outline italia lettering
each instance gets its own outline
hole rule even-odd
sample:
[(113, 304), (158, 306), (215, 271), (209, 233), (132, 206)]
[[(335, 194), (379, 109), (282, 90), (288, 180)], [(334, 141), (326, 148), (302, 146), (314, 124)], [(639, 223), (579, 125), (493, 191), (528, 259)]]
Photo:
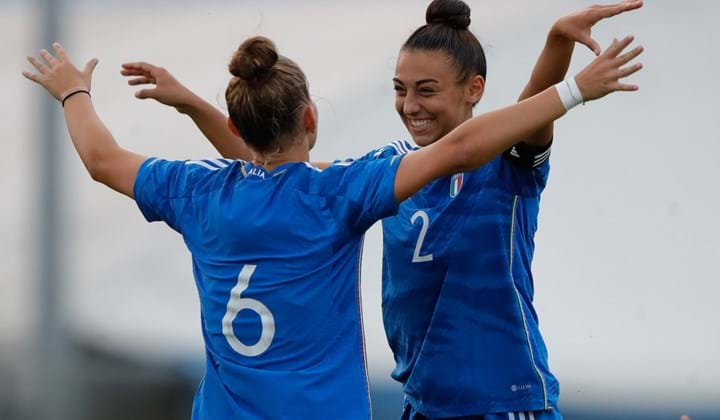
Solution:
[(250, 170), (249, 175), (253, 176), (253, 175), (263, 179), (265, 179), (265, 173), (262, 169), (258, 168), (254, 168)]

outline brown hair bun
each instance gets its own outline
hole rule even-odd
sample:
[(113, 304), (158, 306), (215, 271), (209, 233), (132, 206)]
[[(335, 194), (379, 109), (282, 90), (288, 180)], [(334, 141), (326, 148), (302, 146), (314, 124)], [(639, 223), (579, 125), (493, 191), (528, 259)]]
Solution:
[(229, 65), (229, 70), (231, 74), (244, 80), (250, 84), (258, 83), (263, 80), (267, 76), (278, 61), (278, 55), (275, 44), (269, 39), (264, 37), (253, 37), (243, 42), (235, 53)]

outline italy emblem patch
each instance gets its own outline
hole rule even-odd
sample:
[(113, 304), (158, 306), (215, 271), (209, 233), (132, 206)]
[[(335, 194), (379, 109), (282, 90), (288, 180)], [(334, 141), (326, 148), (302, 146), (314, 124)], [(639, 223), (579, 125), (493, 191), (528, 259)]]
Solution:
[(455, 198), (459, 193), (461, 189), (463, 184), (464, 174), (460, 173), (461, 174), (456, 174), (451, 177), (450, 188), (450, 196), (451, 198)]

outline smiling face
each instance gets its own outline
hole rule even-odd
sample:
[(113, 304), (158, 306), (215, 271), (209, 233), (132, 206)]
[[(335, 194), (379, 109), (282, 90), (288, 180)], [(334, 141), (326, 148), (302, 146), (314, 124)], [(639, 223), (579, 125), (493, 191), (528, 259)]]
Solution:
[(442, 51), (402, 50), (398, 59), (394, 81), (396, 110), (417, 145), (426, 146), (438, 140), (463, 122), (472, 117), (472, 106), (481, 99), (485, 82), (481, 76), (470, 77), (467, 81), (458, 81), (459, 76), (455, 63), (449, 55)]

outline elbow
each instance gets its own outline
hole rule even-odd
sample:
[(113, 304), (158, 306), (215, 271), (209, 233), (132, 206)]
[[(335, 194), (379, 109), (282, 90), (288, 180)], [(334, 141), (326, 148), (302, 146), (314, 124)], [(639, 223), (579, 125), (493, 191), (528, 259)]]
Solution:
[(88, 160), (85, 164), (87, 170), (90, 176), (94, 181), (105, 184), (108, 177), (108, 173), (109, 169), (108, 159), (102, 156), (94, 156), (93, 158)]
[(86, 164), (86, 168), (90, 176), (94, 181), (102, 183), (104, 178), (103, 173), (102, 165), (97, 162), (94, 162)]

